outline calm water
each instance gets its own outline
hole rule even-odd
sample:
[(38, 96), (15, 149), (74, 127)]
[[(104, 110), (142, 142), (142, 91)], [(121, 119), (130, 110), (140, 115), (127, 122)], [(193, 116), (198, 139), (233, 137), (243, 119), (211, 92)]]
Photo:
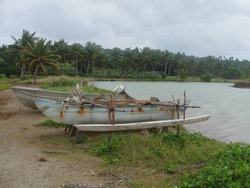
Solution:
[(201, 106), (201, 109), (192, 109), (188, 110), (187, 116), (194, 116), (199, 115), (212, 114), (212, 118), (205, 122), (189, 125), (186, 127), (191, 131), (200, 132), (204, 135), (224, 142), (234, 142), (238, 141), (243, 142), (250, 143), (250, 89), (243, 89), (233, 88), (232, 84), (222, 83), (199, 83), (193, 82), (189, 83), (173, 82), (133, 82), (101, 81), (90, 82), (100, 88), (108, 89), (112, 90), (116, 86), (121, 84), (125, 86), (127, 93), (136, 98), (143, 99), (148, 99), (152, 96), (158, 97), (161, 100), (172, 100), (172, 93), (175, 98), (183, 98), (183, 92), (186, 91), (187, 96), (191, 101), (191, 105), (197, 105)]

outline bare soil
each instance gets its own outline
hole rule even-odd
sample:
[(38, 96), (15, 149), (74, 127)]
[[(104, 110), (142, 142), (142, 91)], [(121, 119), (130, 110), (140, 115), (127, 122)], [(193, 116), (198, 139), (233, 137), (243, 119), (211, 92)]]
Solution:
[(51, 128), (34, 126), (34, 125), (48, 119), (38, 111), (32, 111), (23, 106), (16, 98), (11, 90), (0, 91), (0, 188), (40, 188), (44, 187), (48, 188), (65, 187), (69, 188), (74, 187), (78, 188), (83, 187), (108, 187), (107, 185), (114, 180), (105, 173), (103, 171), (103, 161), (100, 159), (87, 154), (81, 154), (78, 160), (68, 160), (67, 158), (51, 156), (44, 154), (44, 148), (42, 144), (38, 144), (33, 140), (39, 140), (40, 135), (47, 134), (53, 135), (60, 134), (64, 134), (62, 129)]

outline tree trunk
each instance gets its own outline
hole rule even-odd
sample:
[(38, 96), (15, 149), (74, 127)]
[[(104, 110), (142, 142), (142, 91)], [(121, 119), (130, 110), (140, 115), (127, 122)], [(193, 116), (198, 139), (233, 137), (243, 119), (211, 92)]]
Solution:
[(34, 84), (36, 84), (36, 78), (38, 70), (38, 65), (37, 63), (34, 73)]
[(75, 63), (75, 76), (78, 76), (78, 60), (76, 58)]
[(65, 63), (66, 62), (62, 61), (60, 63), (61, 74), (64, 75), (64, 67)]
[(165, 62), (164, 71), (165, 75), (167, 75), (167, 71), (168, 65), (167, 61)]
[(94, 74), (95, 70), (95, 63), (96, 62), (92, 61), (92, 71)]
[(24, 63), (22, 63), (21, 69), (21, 73), (20, 77), (23, 78), (24, 74), (25, 74), (26, 64)]
[(171, 69), (171, 65), (170, 67), (169, 65), (168, 76), (170, 76)]
[(88, 61), (86, 74), (88, 75), (89, 73), (89, 61)]

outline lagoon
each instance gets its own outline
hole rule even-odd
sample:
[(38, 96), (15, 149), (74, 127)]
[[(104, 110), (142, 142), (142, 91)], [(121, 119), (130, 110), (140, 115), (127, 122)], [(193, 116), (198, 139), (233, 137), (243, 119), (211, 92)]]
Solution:
[(128, 93), (133, 97), (140, 99), (148, 99), (152, 96), (157, 97), (161, 100), (172, 100), (172, 94), (175, 98), (179, 98), (183, 99), (183, 94), (185, 90), (187, 96), (191, 101), (191, 105), (197, 105), (202, 107), (199, 109), (189, 109), (187, 112), (187, 117), (208, 114), (212, 114), (212, 118), (205, 122), (185, 126), (192, 132), (199, 132), (204, 135), (222, 142), (241, 142), (250, 143), (250, 89), (246, 89), (234, 88), (232, 83), (218, 83), (184, 82), (138, 82), (116, 81), (92, 81), (90, 83), (100, 88), (112, 90), (118, 85), (124, 85), (127, 93)]

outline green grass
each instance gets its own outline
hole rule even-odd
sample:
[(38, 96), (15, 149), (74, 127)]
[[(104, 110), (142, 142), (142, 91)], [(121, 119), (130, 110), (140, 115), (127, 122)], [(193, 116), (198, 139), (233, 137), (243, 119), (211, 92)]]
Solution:
[(42, 88), (51, 90), (60, 91), (66, 92), (71, 91), (74, 89), (76, 84), (78, 83), (82, 83), (83, 85), (83, 92), (88, 93), (110, 93), (110, 91), (104, 89), (100, 89), (94, 86), (88, 85), (86, 81), (81, 78), (63, 77), (55, 77), (57, 78), (52, 78), (48, 80), (43, 82), (43, 84)]
[(246, 144), (226, 144), (208, 138), (196, 133), (195, 134), (181, 133), (178, 138), (175, 132), (145, 135), (137, 134), (112, 134), (108, 143), (107, 142), (108, 134), (91, 136), (88, 136), (83, 142), (76, 144), (73, 138), (62, 135), (44, 135), (40, 138), (49, 150), (43, 153), (50, 156), (59, 157), (70, 156), (70, 160), (79, 160), (84, 153), (90, 154), (102, 158), (106, 166), (106, 171), (121, 177), (125, 175), (129, 175), (130, 179), (118, 185), (126, 187), (140, 188), (149, 187), (165, 188), (166, 187), (241, 187), (247, 187), (249, 182), (250, 168), (250, 146)]
[[(6, 81), (10, 82), (21, 83), (33, 84), (34, 82), (34, 80), (33, 75), (26, 75), (22, 78), (21, 78), (17, 76), (11, 76), (10, 78), (4, 77), (5, 76), (0, 77), (0, 80)], [(44, 76), (37, 76), (38, 81), (40, 79), (42, 79), (46, 77)], [(39, 84), (39, 81), (38, 82)]]
[[(110, 93), (110, 91), (108, 90), (98, 88), (93, 86), (86, 85), (84, 86), (83, 87), (83, 92), (86, 93)], [(52, 90), (56, 91), (67, 92), (74, 90), (72, 89), (75, 89), (75, 86), (62, 86), (52, 87), (45, 85), (41, 87), (44, 89)]]
[[(212, 153), (220, 149), (225, 147), (225, 144), (209, 139), (198, 134), (181, 133), (179, 138), (175, 133), (168, 132), (170, 133), (154, 134), (146, 136), (135, 134), (112, 135), (108, 145), (106, 141), (106, 136), (89, 137), (84, 143), (91, 153), (95, 155), (103, 158), (107, 166), (115, 171), (118, 169), (123, 169), (120, 171), (137, 171), (137, 176), (128, 182), (127, 186), (134, 187), (166, 187), (180, 181), (182, 174), (187, 173), (191, 173), (197, 169), (196, 165), (209, 162), (213, 157)], [(150, 172), (154, 171), (153, 176)], [(139, 171), (144, 168), (143, 172)], [(162, 174), (167, 174), (163, 176)], [(149, 179), (155, 177), (151, 180)]]
[(51, 120), (45, 120), (45, 121), (38, 124), (37, 125), (37, 126), (52, 127), (64, 127), (67, 125), (63, 124), (57, 123)]
[(3, 82), (0, 82), (0, 91), (8, 89), (13, 86), (11, 85), (13, 84)]
[(224, 144), (220, 143), (197, 134), (180, 133), (179, 137), (176, 136), (176, 133), (170, 133), (152, 134), (148, 136), (144, 136), (136, 134), (119, 135), (115, 135), (111, 136), (110, 145), (107, 145), (105, 136), (103, 137), (94, 138), (90, 137), (86, 143), (92, 148), (91, 152), (106, 159), (107, 164), (112, 164), (114, 163), (122, 165), (123, 163), (144, 164), (146, 161), (147, 166), (159, 169), (160, 171), (164, 171), (168, 169), (168, 164), (180, 165), (195, 164), (203, 162), (207, 162), (211, 156), (207, 154), (221, 148)]

